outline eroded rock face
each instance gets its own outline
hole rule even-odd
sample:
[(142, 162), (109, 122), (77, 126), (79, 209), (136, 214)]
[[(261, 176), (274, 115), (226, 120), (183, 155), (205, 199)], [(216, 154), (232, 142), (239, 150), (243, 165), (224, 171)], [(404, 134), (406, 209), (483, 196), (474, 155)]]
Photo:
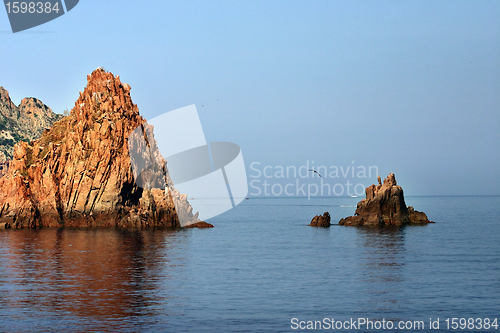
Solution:
[[(187, 215), (193, 224), (198, 221), (184, 195), (179, 194), (172, 186), (167, 192), (160, 188), (144, 189), (136, 185), (133, 177), (127, 142), (130, 133), (138, 126), (142, 125), (147, 129), (151, 129), (140, 115), (137, 106), (131, 101), (130, 86), (121, 83), (120, 78), (99, 68), (87, 77), (88, 82), (68, 116), (57, 122), (38, 139), (29, 144), (23, 141), (16, 144), (8, 173), (0, 179), (0, 224), (8, 228), (39, 227), (43, 226), (54, 227), (66, 226), (77, 227), (111, 226), (128, 227), (145, 227), (180, 226), (173, 200), (174, 197), (181, 202), (179, 214)], [(157, 153), (158, 164), (165, 168), (166, 162)]]
[(331, 218), (329, 213), (327, 212), (326, 212), (321, 216), (322, 215), (317, 215), (314, 217), (309, 225), (309, 226), (320, 227), (330, 227), (331, 225)]
[(411, 207), (406, 206), (403, 193), (403, 189), (397, 184), (394, 173), (390, 173), (386, 179), (381, 183), (380, 175), (378, 178), (379, 185), (372, 185), (366, 188), (366, 198), (362, 200), (357, 204), (357, 208), (354, 216), (347, 217), (340, 220), (339, 225), (401, 225), (411, 223), (421, 224), (430, 223), (425, 213), (416, 211)]
[(5, 154), (3, 151), (0, 151), (0, 177), (1, 177), (7, 173), (9, 167), (10, 161), (10, 160)]

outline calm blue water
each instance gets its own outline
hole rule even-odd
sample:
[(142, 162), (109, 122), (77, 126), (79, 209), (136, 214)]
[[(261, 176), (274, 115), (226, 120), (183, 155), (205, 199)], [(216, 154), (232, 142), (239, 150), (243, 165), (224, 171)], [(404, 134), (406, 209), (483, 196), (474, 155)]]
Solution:
[(328, 229), (307, 227), (314, 215), (329, 211), (333, 222), (352, 214), (359, 198), (318, 198), (256, 199), (246, 200), (238, 207), (211, 220), (217, 227), (206, 230), (174, 230), (8, 230), (0, 232), (0, 332), (7, 332), (252, 332), (291, 332), (291, 318), (305, 321), (332, 318), (339, 320), (362, 317), (373, 321), (385, 319), (394, 321), (423, 320), (427, 332), (430, 319), (440, 318), (440, 330), (446, 332), (446, 317), (500, 318), (500, 197), (406, 197), (406, 203), (427, 214), (436, 224), (398, 228), (365, 228), (334, 226)]

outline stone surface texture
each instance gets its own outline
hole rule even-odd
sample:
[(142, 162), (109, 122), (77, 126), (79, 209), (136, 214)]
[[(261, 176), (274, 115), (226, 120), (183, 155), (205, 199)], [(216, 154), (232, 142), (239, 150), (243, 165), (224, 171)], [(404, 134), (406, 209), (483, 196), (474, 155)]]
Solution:
[[(119, 77), (99, 68), (87, 77), (87, 85), (79, 97), (69, 115), (58, 121), (49, 129), (44, 130), (40, 138), (29, 143), (22, 141), (16, 144), (7, 174), (0, 179), (0, 226), (7, 228), (70, 227), (180, 227), (177, 212), (193, 223), (199, 222), (185, 196), (169, 186), (168, 173), (163, 187), (147, 189), (137, 186), (134, 180), (127, 138), (135, 128), (142, 125), (145, 130), (153, 130), (141, 116), (130, 95), (130, 86), (121, 82)], [(155, 157), (164, 174), (166, 163), (156, 150)], [(32, 100), (20, 103), (24, 110), (35, 108)], [(173, 199), (181, 203), (176, 211)], [(156, 142), (149, 142), (154, 147)]]
[(322, 215), (317, 215), (314, 217), (309, 225), (309, 226), (318, 227), (330, 227), (331, 225), (331, 218), (329, 213), (327, 212), (326, 212)]
[(373, 184), (366, 188), (366, 198), (362, 200), (357, 204), (357, 208), (354, 216), (344, 218), (339, 221), (339, 225), (396, 225), (396, 226), (413, 223), (418, 224), (432, 223), (428, 219), (425, 213), (416, 211), (411, 207), (406, 206), (402, 188), (397, 184), (394, 173), (390, 173), (382, 184), (380, 176), (378, 178), (378, 185)]

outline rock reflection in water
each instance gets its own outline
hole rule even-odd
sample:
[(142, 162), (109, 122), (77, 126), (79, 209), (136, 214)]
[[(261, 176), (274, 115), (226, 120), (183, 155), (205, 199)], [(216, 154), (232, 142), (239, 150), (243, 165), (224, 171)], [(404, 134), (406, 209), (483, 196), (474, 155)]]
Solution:
[(87, 230), (64, 230), (47, 229), (43, 230), (23, 230), (6, 232), (0, 235), (2, 245), (0, 255), (4, 258), (0, 263), (0, 273), (4, 282), (0, 282), (0, 307), (12, 309), (13, 313), (23, 313), (27, 316), (37, 315), (54, 315), (75, 316), (75, 321), (79, 321), (83, 318), (87, 321), (107, 319), (109, 328), (110, 320), (115, 320), (119, 329), (120, 318), (154, 315), (158, 308), (158, 304), (166, 304), (168, 296), (163, 292), (157, 292), (160, 282), (164, 291), (168, 282), (170, 255), (177, 255), (175, 269), (179, 270), (179, 262), (184, 262), (172, 247), (169, 237), (182, 240), (182, 232), (170, 231), (155, 232), (150, 230), (91, 229)]
[(386, 313), (395, 313), (405, 305), (400, 303), (403, 288), (404, 276), (403, 271), (405, 263), (405, 246), (404, 242), (405, 234), (405, 227), (385, 227), (377, 228), (360, 228), (357, 230), (360, 237), (361, 246), (363, 247), (362, 256), (360, 261), (362, 265), (361, 269), (364, 283), (366, 287), (365, 293), (367, 300), (365, 311), (382, 311)]

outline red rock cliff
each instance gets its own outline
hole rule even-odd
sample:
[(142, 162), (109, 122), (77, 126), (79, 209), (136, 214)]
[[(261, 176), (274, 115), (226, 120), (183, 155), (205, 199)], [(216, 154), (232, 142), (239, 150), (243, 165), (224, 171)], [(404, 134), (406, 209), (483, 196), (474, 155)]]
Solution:
[[(173, 187), (167, 196), (162, 189), (142, 189), (135, 184), (132, 171), (127, 142), (130, 133), (141, 124), (148, 127), (130, 96), (130, 86), (122, 83), (118, 77), (99, 68), (87, 77), (88, 83), (76, 102), (69, 116), (55, 123), (51, 129), (45, 131), (41, 137), (30, 144), (23, 142), (16, 144), (13, 158), (8, 172), (0, 181), (0, 226), (16, 228), (49, 226), (54, 227), (67, 226), (82, 227), (105, 226), (136, 227), (165, 226), (179, 226), (179, 222), (172, 199), (172, 195), (185, 200), (180, 214), (187, 214), (193, 222), (197, 222), (197, 216), (193, 216), (189, 203)], [(164, 160), (160, 158), (163, 169), (165, 166)]]

